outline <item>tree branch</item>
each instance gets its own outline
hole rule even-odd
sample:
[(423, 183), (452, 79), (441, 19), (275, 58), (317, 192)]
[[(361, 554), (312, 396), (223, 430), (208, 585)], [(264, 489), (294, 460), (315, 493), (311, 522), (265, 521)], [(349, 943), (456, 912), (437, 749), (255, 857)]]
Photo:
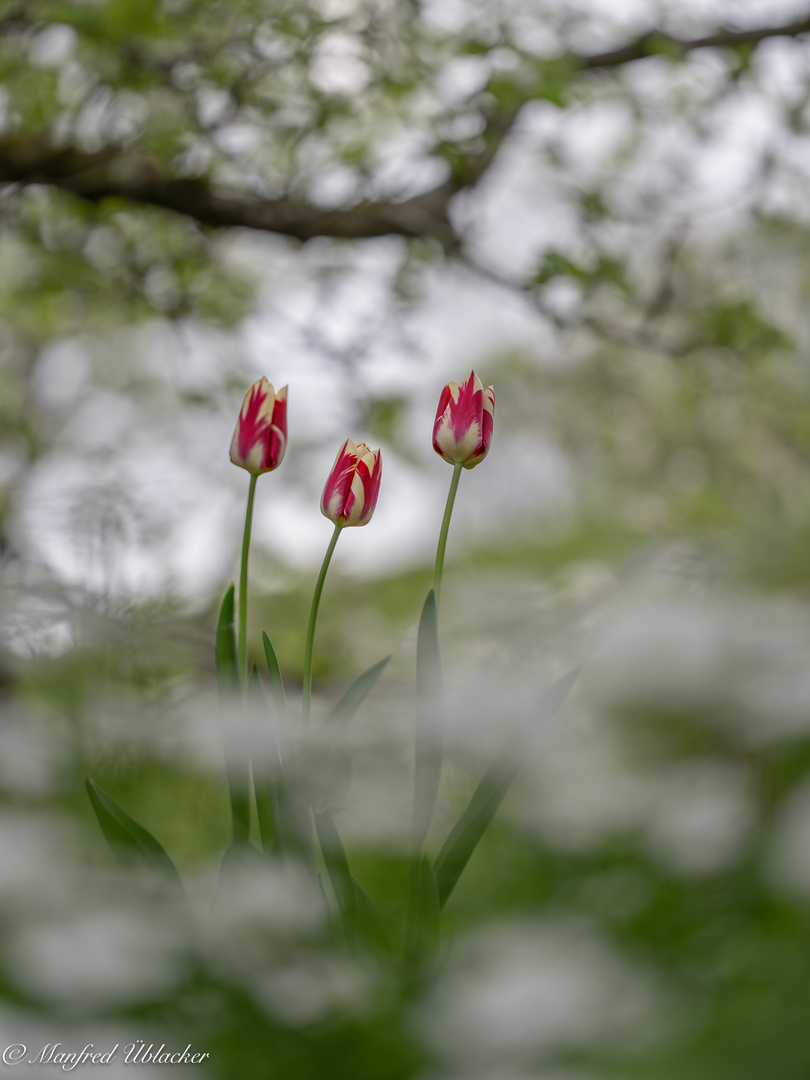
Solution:
[[(217, 190), (209, 180), (173, 178), (155, 162), (131, 149), (109, 147), (93, 155), (74, 148), (55, 148), (42, 138), (16, 134), (0, 138), (0, 183), (39, 184), (52, 185), (92, 202), (115, 198), (171, 210), (211, 227), (241, 227), (283, 234), (304, 241), (317, 236), (341, 238), (365, 238), (389, 235), (436, 238), (451, 249), (459, 242), (448, 216), (448, 202), (458, 191), (474, 186), (493, 162), (525, 102), (542, 95), (544, 70), (549, 64), (537, 60), (535, 85), (529, 84), (508, 108), (491, 111), (483, 136), (483, 149), (465, 156), (452, 179), (419, 196), (401, 202), (371, 201), (335, 209), (324, 209), (292, 196), (270, 199), (243, 193), (230, 194)], [(569, 66), (572, 73), (618, 67), (656, 54), (685, 55), (699, 49), (753, 47), (769, 37), (796, 37), (810, 32), (810, 17), (786, 25), (722, 31), (701, 38), (680, 39), (652, 30), (620, 48), (599, 54), (567, 56), (551, 63)], [(19, 18), (20, 8), (9, 18)]]
[(776, 37), (797, 37), (810, 32), (810, 17), (787, 24), (736, 31), (724, 29), (710, 35), (689, 39), (681, 39), (653, 30), (642, 35), (634, 41), (616, 50), (579, 58), (579, 66), (585, 70), (614, 67), (659, 54), (684, 54), (706, 48), (732, 48), (749, 45), (754, 47), (765, 39)]
[(269, 199), (243, 194), (233, 195), (217, 192), (208, 180), (167, 177), (154, 162), (134, 152), (111, 147), (93, 155), (71, 148), (54, 149), (47, 141), (16, 135), (0, 139), (0, 183), (41, 184), (55, 186), (94, 203), (112, 197), (171, 210), (191, 217), (203, 225), (215, 227), (242, 227), (287, 235), (304, 241), (317, 236), (341, 238), (367, 238), (388, 235), (411, 237), (434, 236), (449, 246), (455, 244), (456, 236), (446, 216), (447, 201), (453, 192), (446, 184), (401, 203), (386, 201), (361, 203), (347, 208), (324, 209), (293, 197)]

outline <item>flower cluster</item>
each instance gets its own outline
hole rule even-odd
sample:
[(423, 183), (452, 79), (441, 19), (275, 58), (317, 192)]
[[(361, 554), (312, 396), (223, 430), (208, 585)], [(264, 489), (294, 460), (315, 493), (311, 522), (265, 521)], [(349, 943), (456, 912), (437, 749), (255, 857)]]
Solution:
[[(442, 389), (433, 429), (433, 448), (445, 461), (471, 469), (481, 462), (488, 453), (492, 437), (494, 414), (494, 391), (492, 386), (485, 389), (473, 370), (463, 383), (450, 382)], [(256, 476), (273, 470), (281, 464), (287, 445), (287, 386), (276, 392), (265, 376), (248, 388), (233, 437), (230, 452), (231, 461)], [(381, 450), (372, 451), (366, 444), (347, 439), (338, 453), (323, 492), (321, 506), (322, 514), (339, 527), (364, 525), (370, 520), (378, 499), (382, 469)]]
[[(412, 870), (403, 940), (409, 969), (421, 950), (433, 949), (437, 899), (446, 900), (503, 796), (503, 778), (498, 777), (499, 798), (479, 798), (491, 768), (477, 788), (470, 807), (451, 831), (435, 864), (422, 853), (436, 802), (442, 765), (441, 731), (434, 723), (441, 714), (441, 660), (439, 651), (438, 618), (444, 558), (453, 506), (462, 470), (474, 468), (488, 453), (493, 432), (494, 392), (471, 373), (463, 383), (448, 382), (441, 394), (433, 430), (433, 447), (453, 468), (437, 549), (433, 583), (424, 602), (417, 635), (414, 795), (410, 855)], [(353, 947), (361, 941), (360, 903), (371, 904), (353, 875), (332, 815), (344, 801), (352, 764), (346, 749), (335, 743), (326, 753), (326, 770), (313, 769), (307, 747), (298, 747), (295, 740), (279, 739), (270, 761), (263, 753), (254, 758), (250, 744), (241, 738), (225, 740), (232, 838), (221, 867), (225, 881), (245, 851), (254, 851), (251, 807), (255, 804), (260, 851), (272, 858), (296, 858), (315, 872), (317, 841), (347, 941)], [(255, 493), (258, 477), (279, 467), (287, 447), (287, 386), (277, 392), (264, 376), (247, 390), (230, 447), (230, 460), (250, 474), (243, 534), (239, 586), (229, 585), (222, 602), (215, 636), (215, 666), (223, 707), (231, 708), (239, 698), (252, 704), (263, 680), (248, 647), (248, 570)], [(382, 473), (382, 452), (347, 438), (339, 450), (321, 496), (321, 512), (334, 526), (313, 592), (305, 638), (300, 718), (303, 725), (310, 724), (317, 617), (330, 562), (344, 528), (364, 526), (373, 516), (379, 496)], [(155, 838), (88, 777), (87, 793), (104, 833), (117, 851), (119, 836), (135, 837), (139, 851), (175, 890), (183, 887), (170, 857)], [(389, 662), (388, 655), (357, 676), (332, 711), (332, 718), (344, 725), (364, 700)], [(265, 631), (262, 636), (263, 654), (272, 688), (274, 720), (283, 725), (288, 705), (282, 673), (271, 639)]]

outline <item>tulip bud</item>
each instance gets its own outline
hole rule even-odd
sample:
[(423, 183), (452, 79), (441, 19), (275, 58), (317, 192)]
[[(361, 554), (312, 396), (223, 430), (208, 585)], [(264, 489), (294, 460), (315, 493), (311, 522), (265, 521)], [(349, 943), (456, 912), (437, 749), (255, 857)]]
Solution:
[(338, 453), (323, 492), (321, 503), (322, 514), (335, 524), (342, 526), (362, 526), (370, 519), (375, 509), (379, 491), (382, 468), (381, 450), (372, 451), (363, 443), (356, 444), (348, 439)]
[(233, 463), (254, 475), (259, 475), (273, 470), (279, 466), (284, 456), (287, 440), (287, 386), (276, 393), (266, 377), (262, 377), (249, 388), (245, 396), (230, 448), (230, 458)]
[(494, 389), (490, 386), (484, 391), (480, 380), (473, 371), (467, 380), (461, 384), (450, 382), (443, 389), (438, 406), (433, 433), (433, 449), (451, 464), (461, 463), (467, 470), (472, 468), (486, 457), (491, 441), (494, 417)]

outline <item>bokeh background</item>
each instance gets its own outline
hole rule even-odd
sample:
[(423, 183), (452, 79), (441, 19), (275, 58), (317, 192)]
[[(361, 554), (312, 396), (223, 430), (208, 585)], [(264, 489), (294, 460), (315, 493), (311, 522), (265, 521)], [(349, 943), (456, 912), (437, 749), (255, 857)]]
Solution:
[[(6, 1045), (112, 1048), (138, 1039), (209, 1051), (205, 1076), (588, 1080), (805, 1080), (810, 1070), (810, 677), (810, 318), (810, 9), (798, 0), (576, 0), (222, 0), (7, 0), (0, 8), (0, 1027)], [(311, 881), (294, 866), (248, 867), (227, 896), (216, 892), (229, 823), (211, 645), (217, 604), (236, 572), (247, 478), (226, 455), (244, 389), (261, 374), (289, 390), (289, 451), (280, 470), (259, 480), (252, 558), (251, 647), (268, 628), (293, 702), (300, 691), (304, 628), (315, 574), (331, 531), (317, 505), (334, 453), (347, 436), (383, 448), (384, 484), (373, 522), (342, 537), (321, 607), (316, 673), (317, 713), (369, 664), (391, 652), (387, 673), (346, 734), (356, 776), (339, 822), (356, 873), (391, 928), (391, 947), (351, 955), (335, 938)], [(437, 849), (508, 730), (523, 734), (522, 775), (444, 912), (441, 967), (414, 985), (398, 966), (406, 888), (416, 630), (451, 472), (429, 443), (440, 387), (473, 369), (496, 390), (495, 438), (488, 459), (462, 479), (448, 550), (441, 630), (448, 707), (447, 762), (430, 848)], [(193, 919), (150, 881), (115, 866), (82, 789), (88, 771), (169, 849), (187, 885)], [(537, 705), (550, 681), (579, 664), (583, 672), (562, 713), (550, 720)]]

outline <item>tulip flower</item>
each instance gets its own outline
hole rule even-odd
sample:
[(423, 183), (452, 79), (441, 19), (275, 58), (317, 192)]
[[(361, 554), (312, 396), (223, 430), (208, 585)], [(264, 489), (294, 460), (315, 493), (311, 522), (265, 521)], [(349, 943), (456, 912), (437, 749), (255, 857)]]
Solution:
[(259, 475), (272, 471), (280, 465), (285, 453), (287, 441), (287, 386), (276, 392), (265, 376), (251, 385), (245, 396), (231, 443), (230, 458), (232, 462), (250, 473), (250, 479), (243, 536), (239, 595), (238, 654), (243, 680), (247, 679), (247, 597), (248, 563), (256, 482)]
[(356, 444), (348, 439), (339, 451), (324, 489), (321, 501), (321, 510), (324, 516), (340, 527), (364, 525), (369, 521), (374, 511), (378, 497), (382, 470), (381, 451), (372, 451), (363, 443)]
[(445, 386), (440, 397), (433, 432), (433, 447), (436, 452), (451, 464), (459, 464), (469, 470), (485, 458), (491, 442), (494, 416), (494, 389), (490, 386), (484, 391), (481, 381), (473, 371), (465, 382), (458, 384), (452, 381)]
[(328, 568), (339, 536), (345, 527), (362, 526), (370, 520), (378, 499), (382, 469), (381, 450), (373, 451), (364, 443), (355, 444), (350, 438), (340, 448), (324, 488), (321, 500), (321, 511), (335, 526), (315, 587), (310, 613), (305, 646), (302, 708), (304, 719), (308, 721), (310, 710), (315, 629), (320, 600)]
[(433, 449), (445, 460), (454, 465), (454, 469), (438, 543), (434, 575), (434, 592), (437, 605), (439, 601), (445, 552), (450, 521), (462, 467), (470, 470), (483, 460), (488, 452), (492, 437), (494, 418), (494, 390), (491, 386), (484, 390), (480, 380), (472, 370), (467, 380), (460, 384), (451, 381), (444, 388), (441, 394), (433, 429)]
[(287, 386), (276, 393), (265, 376), (251, 385), (246, 393), (231, 444), (230, 460), (253, 475), (259, 475), (273, 470), (280, 465), (285, 453), (287, 440)]

